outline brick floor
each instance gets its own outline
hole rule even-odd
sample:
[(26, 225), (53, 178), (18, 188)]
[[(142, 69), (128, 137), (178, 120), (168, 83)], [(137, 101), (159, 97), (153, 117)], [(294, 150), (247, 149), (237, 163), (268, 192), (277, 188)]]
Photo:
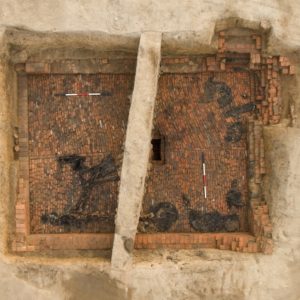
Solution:
[[(161, 164), (153, 164), (149, 174), (143, 206), (143, 213), (148, 213), (149, 207), (160, 202), (169, 202), (176, 206), (179, 213), (179, 219), (169, 231), (174, 232), (189, 232), (193, 231), (189, 223), (187, 212), (181, 195), (186, 194), (191, 199), (191, 208), (203, 212), (210, 212), (216, 210), (222, 214), (230, 214), (226, 201), (226, 195), (230, 189), (233, 180), (238, 180), (238, 188), (242, 195), (242, 202), (247, 205), (247, 154), (246, 143), (247, 135), (246, 124), (250, 113), (239, 114), (238, 118), (225, 117), (224, 114), (228, 108), (221, 108), (216, 100), (208, 103), (202, 103), (206, 83), (209, 77), (214, 76), (214, 81), (223, 82), (230, 87), (232, 94), (231, 108), (244, 105), (251, 102), (251, 72), (231, 72), (221, 73), (203, 72), (194, 74), (164, 74), (160, 78), (155, 114), (154, 128), (165, 138), (165, 162)], [(227, 142), (225, 138), (229, 126), (238, 120), (245, 130), (239, 142)], [(207, 199), (204, 198), (202, 176), (201, 152), (205, 153), (207, 180)], [(246, 207), (238, 210), (241, 231), (247, 231)], [(242, 95), (247, 95), (246, 100)]]
[[(55, 226), (41, 223), (42, 214), (56, 213), (58, 216), (67, 214), (81, 197), (82, 189), (79, 177), (70, 164), (59, 164), (57, 158), (66, 155), (80, 155), (86, 157), (85, 166), (91, 167), (98, 164), (110, 153), (116, 161), (123, 153), (122, 147), (124, 140), (130, 103), (128, 97), (132, 93), (133, 81), (133, 75), (112, 74), (78, 75), (68, 74), (70, 75), (28, 75), (28, 97), (29, 109), (28, 113), (29, 133), (29, 168), (30, 190), (30, 227), (32, 233), (94, 232), (114, 232), (114, 216), (117, 205), (118, 181), (110, 181), (97, 185), (91, 189), (87, 205), (84, 212), (86, 215), (97, 212), (102, 221), (94, 222), (81, 222), (74, 226)], [(56, 97), (52, 94), (66, 92), (95, 92), (102, 90), (111, 92), (113, 96), (103, 97)]]

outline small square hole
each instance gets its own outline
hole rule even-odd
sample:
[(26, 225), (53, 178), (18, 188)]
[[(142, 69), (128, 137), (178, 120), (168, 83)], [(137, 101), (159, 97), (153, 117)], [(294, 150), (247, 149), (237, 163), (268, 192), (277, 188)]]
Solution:
[(159, 132), (155, 132), (153, 135), (151, 142), (152, 146), (152, 150), (151, 157), (152, 162), (157, 163), (164, 163), (165, 158), (164, 151), (164, 138)]
[(162, 161), (162, 156), (161, 145), (162, 141), (161, 138), (155, 138), (154, 140), (153, 138), (151, 142), (152, 146), (152, 160), (157, 161)]

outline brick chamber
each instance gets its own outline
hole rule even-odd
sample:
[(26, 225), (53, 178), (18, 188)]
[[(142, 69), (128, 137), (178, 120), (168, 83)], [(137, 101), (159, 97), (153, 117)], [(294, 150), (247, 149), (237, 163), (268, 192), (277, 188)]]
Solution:
[[(265, 36), (249, 31), (227, 30), (217, 33), (218, 50), (215, 55), (176, 56), (162, 58), (155, 110), (150, 164), (135, 247), (152, 249), (165, 246), (177, 249), (214, 248), (246, 252), (272, 253), (272, 226), (262, 184), (266, 172), (263, 133), (263, 126), (279, 123), (282, 106), (280, 76), (286, 74), (293, 75), (295, 71), (287, 57), (267, 55), (263, 50), (266, 46)], [(114, 221), (118, 192), (118, 175), (121, 164), (126, 127), (134, 78), (135, 58), (121, 60), (111, 58), (90, 61), (38, 62), (29, 62), (18, 68), (19, 127), (16, 133), (14, 150), (20, 164), (16, 209), (16, 234), (12, 246), (13, 251), (28, 251), (50, 249), (110, 249), (113, 243)], [(100, 89), (109, 92), (106, 97), (62, 97), (53, 94), (67, 92), (96, 92)], [(203, 158), (206, 166), (207, 198), (204, 197)]]

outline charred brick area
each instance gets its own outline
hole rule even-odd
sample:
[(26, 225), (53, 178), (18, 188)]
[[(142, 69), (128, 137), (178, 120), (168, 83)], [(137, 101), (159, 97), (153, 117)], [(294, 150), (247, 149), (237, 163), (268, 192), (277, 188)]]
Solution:
[[(28, 75), (28, 118), (29, 130), (28, 141), (29, 145), (30, 229), (32, 233), (49, 233), (82, 232), (90, 233), (114, 231), (114, 218), (117, 205), (118, 186), (120, 162), (123, 154), (122, 146), (124, 141), (130, 103), (128, 97), (132, 92), (134, 76), (127, 74), (76, 74), (58, 75)], [(104, 92), (110, 92), (100, 96), (54, 96), (58, 93)]]
[[(154, 127), (164, 139), (164, 163), (160, 164), (153, 163), (149, 175), (143, 205), (143, 212), (140, 224), (140, 231), (144, 232), (155, 231), (183, 232), (231, 232), (248, 230), (247, 215), (248, 196), (247, 175), (247, 119), (255, 113), (255, 104), (253, 100), (254, 87), (253, 83), (255, 74), (250, 72), (235, 72), (207, 72), (184, 74), (165, 74), (160, 77), (155, 113)], [(207, 198), (204, 197), (203, 187), (202, 152), (205, 156), (205, 160), (207, 179)], [(153, 210), (161, 203), (169, 203), (169, 207), (165, 206), (165, 211), (159, 215)], [(163, 215), (166, 220), (166, 226), (161, 226)], [(175, 218), (175, 211), (179, 215)], [(173, 222), (167, 223), (171, 218)]]

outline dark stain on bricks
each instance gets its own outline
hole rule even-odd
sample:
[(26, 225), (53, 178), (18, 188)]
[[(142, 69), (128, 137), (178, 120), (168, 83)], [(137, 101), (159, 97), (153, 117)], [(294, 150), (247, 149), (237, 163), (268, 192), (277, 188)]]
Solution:
[(240, 141), (245, 131), (243, 124), (240, 122), (234, 122), (236, 123), (228, 124), (227, 127), (227, 132), (225, 137), (225, 141), (228, 142), (234, 143)]
[(150, 207), (148, 214), (141, 217), (140, 220), (140, 228), (143, 228), (142, 232), (147, 232), (152, 231), (155, 227), (155, 231), (162, 232), (168, 231), (177, 220), (178, 218), (178, 211), (176, 207), (172, 204), (168, 202), (160, 202)]
[(217, 97), (217, 101), (221, 109), (232, 103), (233, 98), (231, 88), (224, 82), (219, 81), (215, 81), (213, 77), (211, 77), (213, 76), (209, 77), (205, 84), (204, 91), (204, 96), (200, 102), (206, 103), (214, 100), (215, 95)]

